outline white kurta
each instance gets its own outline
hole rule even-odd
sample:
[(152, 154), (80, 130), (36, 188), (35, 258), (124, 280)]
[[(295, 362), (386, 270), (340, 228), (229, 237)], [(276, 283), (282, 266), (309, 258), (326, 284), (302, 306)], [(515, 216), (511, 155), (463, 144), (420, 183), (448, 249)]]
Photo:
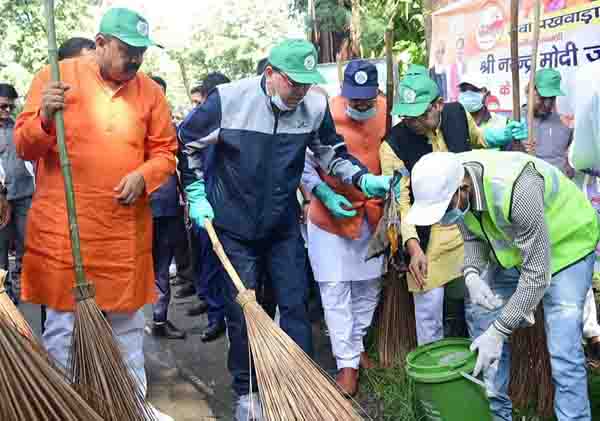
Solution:
[(369, 240), (372, 236), (367, 221), (363, 219), (360, 239), (354, 240), (338, 236), (323, 230), (309, 221), (308, 226), (308, 252), (316, 282), (343, 282), (375, 279), (381, 277), (383, 270), (383, 256), (374, 258), (365, 262)]

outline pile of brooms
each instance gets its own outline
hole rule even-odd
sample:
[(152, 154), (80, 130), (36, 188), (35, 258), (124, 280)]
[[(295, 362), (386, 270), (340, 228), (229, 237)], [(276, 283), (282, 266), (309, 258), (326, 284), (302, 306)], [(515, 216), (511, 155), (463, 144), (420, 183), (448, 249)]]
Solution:
[(65, 375), (53, 363), (43, 348), (34, 337), (30, 327), (13, 303), (6, 290), (4, 284), (7, 273), (3, 270), (0, 274), (0, 393), (2, 400), (0, 407), (0, 418), (4, 421), (42, 420), (55, 421), (101, 421), (102, 419), (71, 386)]
[[(71, 170), (66, 147), (63, 115), (60, 111), (55, 114), (57, 141), (64, 182), (75, 277), (75, 318), (69, 373), (63, 373), (53, 362), (33, 335), (30, 327), (9, 298), (3, 283), (0, 287), (0, 395), (3, 399), (0, 408), (0, 420), (5, 421), (101, 421), (150, 421), (156, 418), (147, 405), (142, 391), (124, 361), (110, 326), (94, 299), (95, 293), (93, 285), (86, 280), (83, 268)], [(54, 0), (45, 0), (49, 53), (49, 58), (53, 81), (60, 81), (54, 20)]]

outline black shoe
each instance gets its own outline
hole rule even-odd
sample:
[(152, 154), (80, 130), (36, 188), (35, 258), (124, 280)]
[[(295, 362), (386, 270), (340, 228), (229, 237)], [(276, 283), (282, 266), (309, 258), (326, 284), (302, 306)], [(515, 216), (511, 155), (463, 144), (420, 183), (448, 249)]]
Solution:
[(154, 322), (152, 326), (152, 335), (158, 337), (163, 337), (169, 339), (185, 339), (187, 333), (175, 327), (169, 320), (165, 322), (161, 323)]
[(188, 316), (198, 316), (203, 314), (207, 312), (208, 310), (208, 306), (204, 301), (200, 301), (199, 303), (190, 308), (186, 312)]
[(196, 289), (195, 291), (194, 285), (190, 284), (183, 286), (177, 293), (175, 293), (174, 297), (178, 299), (186, 298), (192, 296), (196, 294)]
[(224, 322), (220, 322), (220, 323), (209, 325), (206, 329), (201, 335), (201, 340), (205, 343), (213, 341), (224, 335), (225, 331), (226, 331), (226, 327)]

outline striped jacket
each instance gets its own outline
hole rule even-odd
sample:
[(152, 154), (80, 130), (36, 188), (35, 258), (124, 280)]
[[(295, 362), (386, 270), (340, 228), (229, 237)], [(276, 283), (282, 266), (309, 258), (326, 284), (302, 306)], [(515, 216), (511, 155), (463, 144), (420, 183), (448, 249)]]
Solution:
[(310, 90), (295, 110), (282, 112), (273, 106), (266, 92), (264, 77), (255, 77), (219, 86), (210, 93), (205, 103), (193, 110), (179, 127), (178, 137), (182, 145), (183, 154), (180, 165), (184, 187), (201, 178), (206, 180), (209, 201), (214, 209), (216, 226), (244, 240), (263, 239), (299, 223), (299, 208), (296, 195), (304, 165), (306, 147), (310, 148), (322, 168), (345, 183), (357, 185), (360, 177), (367, 172), (366, 168), (347, 152), (343, 139), (336, 133), (325, 95)]

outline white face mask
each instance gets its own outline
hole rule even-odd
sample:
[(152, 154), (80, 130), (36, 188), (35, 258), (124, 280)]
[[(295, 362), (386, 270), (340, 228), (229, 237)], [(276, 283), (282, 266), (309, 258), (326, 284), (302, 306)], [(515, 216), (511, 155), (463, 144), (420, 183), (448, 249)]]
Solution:
[[(294, 109), (290, 107), (284, 102), (279, 94), (276, 94), (271, 96), (271, 100), (272, 104), (276, 106), (279, 110), (284, 111), (290, 111)], [(301, 103), (299, 101), (298, 105)]]
[(360, 111), (348, 105), (346, 109), (346, 113), (352, 120), (359, 121), (364, 121), (375, 117), (376, 113), (376, 108), (372, 107), (365, 111)]

